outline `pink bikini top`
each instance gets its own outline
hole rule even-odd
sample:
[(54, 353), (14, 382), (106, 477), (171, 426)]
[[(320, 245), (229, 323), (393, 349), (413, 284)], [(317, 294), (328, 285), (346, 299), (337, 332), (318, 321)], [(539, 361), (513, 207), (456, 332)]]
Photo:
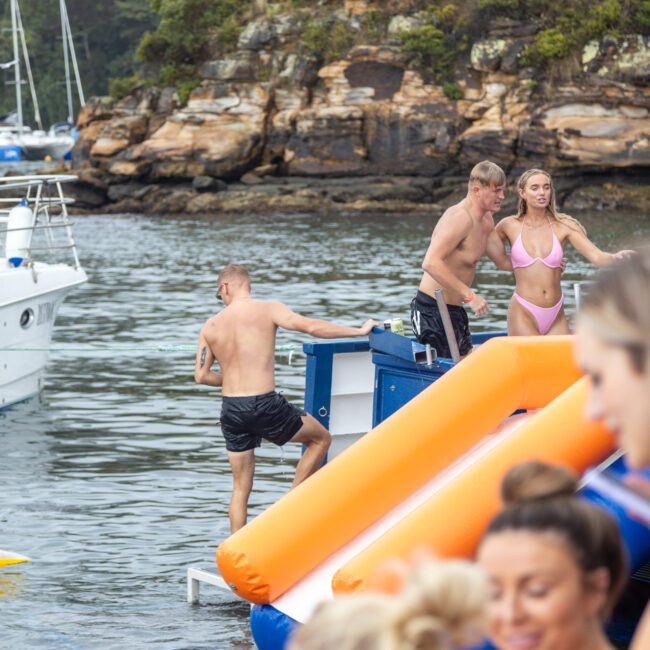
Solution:
[(563, 256), (563, 249), (561, 244), (554, 232), (549, 218), (549, 223), (552, 233), (552, 245), (551, 250), (545, 258), (533, 257), (526, 251), (522, 241), (523, 219), (522, 220), (522, 227), (518, 236), (511, 248), (510, 255), (513, 269), (531, 266), (533, 264), (538, 261), (550, 268), (557, 268), (561, 267)]

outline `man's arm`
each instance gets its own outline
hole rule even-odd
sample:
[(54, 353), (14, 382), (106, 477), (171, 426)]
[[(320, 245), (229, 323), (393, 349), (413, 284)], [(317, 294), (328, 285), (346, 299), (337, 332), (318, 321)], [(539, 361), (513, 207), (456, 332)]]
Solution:
[(513, 268), (510, 258), (506, 253), (505, 242), (507, 238), (501, 220), (488, 237), (486, 254), (495, 264), (500, 270), (512, 272)]
[(331, 338), (364, 336), (370, 333), (373, 327), (377, 325), (376, 321), (369, 319), (360, 327), (350, 327), (337, 324), (332, 322), (316, 319), (306, 317), (294, 312), (285, 305), (281, 303), (271, 303), (273, 320), (277, 326), (287, 330), (301, 332), (319, 338), (331, 339)]
[(202, 329), (199, 335), (199, 339), (195, 362), (194, 378), (196, 383), (200, 384), (204, 384), (217, 387), (221, 386), (223, 378), (221, 373), (214, 372), (210, 369), (214, 363), (215, 359), (205, 337), (204, 329)]

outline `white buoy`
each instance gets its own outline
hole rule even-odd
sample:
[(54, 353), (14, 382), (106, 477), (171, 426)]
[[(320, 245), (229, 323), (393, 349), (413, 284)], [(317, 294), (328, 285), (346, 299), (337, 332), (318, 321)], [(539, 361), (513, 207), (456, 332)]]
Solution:
[(34, 222), (34, 215), (26, 200), (22, 199), (19, 204), (11, 209), (8, 216), (6, 242), (6, 252), (5, 257), (10, 260), (18, 258), (21, 261), (15, 266), (19, 266), (23, 259), (29, 256), (29, 250), (32, 237)]

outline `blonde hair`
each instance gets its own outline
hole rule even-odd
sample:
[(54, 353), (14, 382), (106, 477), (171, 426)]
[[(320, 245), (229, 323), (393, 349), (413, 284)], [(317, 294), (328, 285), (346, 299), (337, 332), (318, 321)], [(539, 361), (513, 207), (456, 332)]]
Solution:
[(288, 646), (289, 650), (447, 650), (481, 641), (484, 637), (486, 608), (488, 600), (488, 589), (486, 577), (478, 567), (466, 561), (455, 560), (443, 562), (426, 561), (412, 569), (401, 592), (395, 595), (372, 593), (338, 597), (321, 605), (310, 620), (295, 631)]
[(579, 322), (588, 320), (595, 332), (605, 343), (622, 347), (627, 351), (635, 369), (640, 373), (650, 370), (648, 359), (650, 355), (650, 246), (646, 245), (634, 254), (615, 262), (601, 271), (592, 285), (587, 288), (578, 316)]
[(472, 184), (476, 182), (480, 183), (483, 186), (489, 186), (491, 185), (498, 186), (506, 184), (506, 176), (502, 168), (490, 161), (485, 160), (479, 163), (471, 170), (468, 185), (468, 190), (471, 189)]
[(237, 264), (229, 264), (223, 268), (219, 274), (217, 280), (217, 284), (220, 285), (226, 281), (242, 284), (246, 282), (250, 283), (250, 277), (247, 269), (243, 265)]
[(505, 476), (502, 482), (501, 491), (505, 507), (489, 524), (483, 538), (506, 531), (524, 531), (536, 534), (555, 534), (563, 541), (584, 575), (602, 567), (608, 571), (609, 583), (606, 601), (601, 616), (608, 615), (621, 594), (627, 578), (627, 561), (617, 524), (613, 518), (603, 510), (575, 496), (579, 484), (577, 476), (566, 468), (535, 461), (515, 465)]
[[(520, 176), (517, 182), (517, 190), (521, 191), (525, 190), (526, 184), (531, 177), (537, 174), (541, 174), (547, 177), (551, 188), (551, 194), (547, 210), (553, 219), (566, 225), (570, 228), (581, 231), (585, 236), (587, 232), (583, 225), (576, 219), (568, 215), (557, 212), (556, 195), (554, 186), (551, 175), (547, 172), (541, 169), (534, 168), (526, 171)], [(523, 197), (519, 194), (516, 218), (518, 219), (526, 215), (528, 208), (527, 203)]]

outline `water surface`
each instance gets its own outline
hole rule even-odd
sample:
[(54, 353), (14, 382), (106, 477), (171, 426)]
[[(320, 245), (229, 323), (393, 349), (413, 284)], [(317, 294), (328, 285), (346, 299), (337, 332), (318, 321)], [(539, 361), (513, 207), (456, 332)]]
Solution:
[[(200, 325), (218, 308), (214, 295), (216, 272), (228, 262), (244, 263), (251, 269), (257, 297), (280, 299), (302, 313), (355, 326), (367, 318), (408, 317), (408, 306), (420, 278), (420, 266), (434, 222), (428, 217), (271, 216), (153, 217), (129, 215), (77, 217), (75, 231), (81, 259), (91, 281), (68, 297), (58, 317), (45, 390), (41, 396), (0, 413), (0, 547), (34, 557), (33, 563), (0, 573), (2, 647), (14, 649), (193, 650), (254, 647), (248, 628), (248, 608), (204, 584), (199, 607), (185, 603), (185, 572), (188, 565), (214, 566), (214, 548), (228, 533), (229, 468), (217, 423), (220, 409), (218, 391), (193, 384), (193, 350)], [(288, 490), (299, 449), (264, 446), (259, 450), (251, 511), (258, 514)], [(650, 237), (650, 221), (642, 215), (598, 214), (581, 218), (596, 243), (613, 251)], [(474, 288), (487, 298), (492, 307), (488, 318), (471, 321), (475, 331), (503, 328), (513, 280), (485, 261), (480, 264)], [(302, 403), (305, 355), (282, 352), (277, 359), (278, 385), (293, 402)], [(564, 279), (567, 309), (573, 312), (572, 282), (586, 279), (594, 270), (570, 249)], [(281, 332), (278, 344), (298, 343), (307, 337)]]

